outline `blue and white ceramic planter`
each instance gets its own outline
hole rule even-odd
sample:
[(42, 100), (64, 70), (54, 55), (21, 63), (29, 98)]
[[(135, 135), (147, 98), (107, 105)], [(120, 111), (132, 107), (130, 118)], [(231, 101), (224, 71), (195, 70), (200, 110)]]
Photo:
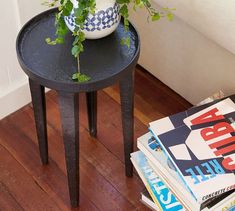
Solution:
[[(115, 0), (96, 0), (96, 8), (95, 13), (94, 15), (90, 14), (88, 16), (85, 23), (83, 32), (85, 33), (85, 37), (88, 39), (96, 39), (104, 37), (112, 33), (117, 27), (120, 21), (119, 9), (118, 5)], [(68, 28), (73, 32), (75, 28), (75, 22), (73, 12), (69, 16), (65, 17), (65, 21)], [(74, 0), (70, 0), (73, 2), (74, 8), (78, 7), (78, 2)]]

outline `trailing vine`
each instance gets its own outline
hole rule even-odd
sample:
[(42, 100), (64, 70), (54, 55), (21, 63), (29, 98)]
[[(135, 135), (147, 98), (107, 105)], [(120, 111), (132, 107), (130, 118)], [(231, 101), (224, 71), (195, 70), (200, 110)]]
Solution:
[[(129, 14), (129, 4), (132, 4), (133, 6), (133, 10), (136, 11), (138, 7), (139, 8), (145, 8), (148, 12), (148, 22), (150, 18), (152, 22), (153, 21), (157, 21), (161, 19), (159, 18), (166, 17), (167, 17), (170, 22), (173, 18), (172, 9), (166, 8), (162, 8), (158, 10), (156, 8), (152, 7), (150, 0), (116, 0), (120, 7), (119, 13), (124, 19), (124, 23), (125, 31), (129, 31), (129, 20), (128, 22)], [(121, 44), (125, 45), (129, 47), (130, 47), (130, 37), (126, 36), (128, 37), (123, 37), (121, 40)]]
[[(73, 46), (71, 52), (74, 57), (79, 57), (80, 53), (84, 51), (83, 44), (84, 39), (85, 41), (85, 35), (83, 31), (82, 31), (84, 27), (85, 21), (89, 13), (94, 14), (96, 6), (96, 0), (76, 0), (78, 3), (78, 7), (74, 9), (74, 13), (75, 21), (76, 25), (73, 33), (74, 39)], [(124, 21), (124, 26), (126, 33), (129, 31), (129, 20), (128, 22), (129, 14), (129, 5), (131, 4), (134, 11), (138, 8), (145, 8), (148, 12), (148, 20), (157, 21), (164, 17), (171, 21), (173, 18), (172, 9), (166, 8), (157, 9), (152, 6), (150, 0), (115, 0), (119, 5), (119, 14), (123, 17)], [(51, 38), (46, 38), (46, 42), (51, 45), (62, 44), (64, 43), (64, 38), (66, 34), (67, 34), (69, 30), (66, 25), (64, 18), (65, 16), (69, 16), (73, 9), (73, 4), (70, 0), (49, 0), (43, 3), (43, 4), (49, 7), (53, 7), (58, 6), (58, 12), (55, 19), (56, 33), (56, 37), (53, 41)], [(83, 82), (91, 79), (83, 74), (79, 73), (75, 73), (72, 78), (74, 80), (78, 80), (79, 82)], [(130, 47), (130, 38), (127, 33), (127, 35), (120, 40), (121, 44)]]
[[(94, 14), (96, 5), (95, 0), (79, 0), (78, 3), (78, 8), (74, 9), (75, 22), (76, 24), (73, 34), (74, 38), (73, 46), (71, 51), (73, 56), (78, 57), (81, 52), (83, 52), (83, 46), (82, 42), (85, 40), (85, 35), (83, 31), (82, 33), (83, 26), (84, 28), (85, 21), (89, 13)], [(73, 9), (73, 5), (71, 1), (69, 0), (53, 0), (49, 2), (45, 2), (44, 5), (46, 5), (50, 7), (54, 7), (55, 6), (59, 3), (58, 10), (58, 14), (57, 12), (55, 22), (56, 30), (56, 34), (57, 38), (55, 40), (51, 40), (51, 38), (46, 38), (46, 42), (51, 45), (60, 44), (64, 43), (64, 38), (65, 36), (68, 32), (69, 31), (66, 25), (64, 18), (64, 16), (69, 16)]]

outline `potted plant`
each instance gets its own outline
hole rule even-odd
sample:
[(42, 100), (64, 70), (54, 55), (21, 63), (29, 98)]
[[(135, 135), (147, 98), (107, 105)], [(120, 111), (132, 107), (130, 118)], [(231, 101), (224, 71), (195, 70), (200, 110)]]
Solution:
[[(171, 9), (167, 8), (158, 9), (154, 8), (149, 0), (51, 0), (44, 3), (44, 5), (51, 7), (58, 6), (58, 12), (56, 15), (56, 20), (55, 22), (57, 39), (53, 40), (46, 38), (46, 42), (51, 45), (60, 44), (64, 43), (64, 36), (68, 33), (69, 29), (73, 33), (74, 39), (73, 45), (71, 51), (74, 56), (78, 58), (80, 53), (84, 51), (82, 42), (86, 39), (96, 39), (104, 37), (108, 35), (114, 31), (120, 22), (120, 18), (122, 15), (126, 32), (129, 30), (129, 23), (128, 19), (129, 15), (129, 7), (136, 11), (138, 7), (139, 8), (145, 8), (149, 13), (148, 19), (152, 21), (156, 21), (166, 16), (168, 20), (172, 20), (173, 16), (171, 12)], [(86, 81), (90, 78), (79, 73), (73, 75), (73, 79), (81, 81)], [(127, 36), (121, 39), (120, 42), (128, 47), (130, 46), (130, 38)]]

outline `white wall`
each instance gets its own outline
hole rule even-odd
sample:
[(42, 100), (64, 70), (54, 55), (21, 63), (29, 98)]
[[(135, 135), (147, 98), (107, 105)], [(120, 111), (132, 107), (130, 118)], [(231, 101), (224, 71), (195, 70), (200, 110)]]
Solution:
[(214, 40), (217, 43), (235, 54), (235, 45), (231, 44), (235, 42), (235, 35), (234, 37), (235, 29), (235, 15), (234, 11), (235, 5), (235, 1), (233, 0), (199, 0), (152, 0), (164, 7), (169, 6), (177, 9), (173, 11), (179, 18), (187, 23), (195, 29), (203, 34), (210, 39)]
[[(1, 50), (0, 69), (0, 119), (22, 107), (30, 101), (30, 97), (27, 79), (26, 75), (23, 72), (18, 64), (15, 51), (15, 42), (17, 34), (22, 25), (33, 16), (38, 13), (44, 9), (40, 4), (40, 0), (28, 1), (30, 0), (9, 0), (4, 2), (4, 6), (1, 11), (0, 18), (0, 28), (2, 29), (2, 33), (0, 33)], [(10, 9), (3, 9), (8, 8)]]
[[(27, 88), (25, 86), (26, 77), (20, 69), (16, 58), (15, 47), (15, 42), (17, 33), (20, 27), (18, 8), (17, 2), (14, 0), (4, 1), (4, 6), (1, 11), (0, 18), (0, 26), (2, 30), (2, 33), (0, 33), (1, 51), (0, 70), (0, 119), (24, 105), (29, 100), (29, 96)], [(10, 9), (3, 9), (5, 8), (12, 8)]]
[(27, 22), (29, 20), (34, 16), (47, 9), (49, 9), (41, 4), (45, 1), (43, 0), (16, 0), (18, 1), (18, 5), (19, 13), (21, 24), (23, 24)]
[[(220, 45), (229, 46), (228, 43), (234, 48), (234, 42), (230, 42), (231, 37), (235, 38), (229, 29), (234, 25), (225, 25), (228, 30), (221, 32), (221, 30), (215, 31), (216, 28), (214, 24), (204, 25), (210, 23), (205, 15), (200, 18), (202, 24), (197, 31), (195, 23), (198, 18), (190, 17), (197, 15), (195, 11), (188, 14), (193, 26), (188, 24), (176, 15), (174, 21), (170, 22), (163, 20), (159, 22), (149, 23), (146, 22), (146, 13), (142, 11), (138, 11), (138, 13), (132, 13), (131, 20), (137, 27), (141, 37), (141, 54), (139, 62), (142, 66), (166, 84), (192, 103), (195, 104), (204, 98), (221, 89), (227, 94), (232, 94), (235, 90), (235, 85), (234, 81), (235, 73), (235, 55)], [(202, 0), (172, 0), (172, 6), (183, 12), (178, 15), (186, 18), (187, 9), (184, 13), (180, 8), (182, 1), (190, 10)], [(225, 14), (232, 15), (226, 12), (218, 14), (219, 18), (228, 20)], [(216, 19), (215, 14), (208, 9), (207, 13), (209, 16), (213, 13), (212, 20)], [(222, 35), (226, 38), (225, 33), (228, 33), (227, 39), (223, 40)], [(214, 32), (210, 36), (210, 26)], [(206, 6), (209, 1), (203, 1)], [(154, 0), (156, 1), (161, 3), (161, 0)], [(217, 4), (221, 0), (216, 0)], [(224, 23), (229, 24), (226, 20)], [(220, 3), (223, 5), (224, 1)], [(233, 13), (233, 18), (235, 13)], [(202, 25), (204, 30), (202, 30)]]

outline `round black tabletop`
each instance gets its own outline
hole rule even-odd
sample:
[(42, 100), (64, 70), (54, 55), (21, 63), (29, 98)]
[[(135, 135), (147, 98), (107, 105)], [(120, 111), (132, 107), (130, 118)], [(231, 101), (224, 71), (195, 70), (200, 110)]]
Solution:
[(131, 44), (129, 48), (120, 44), (121, 37), (126, 36), (122, 20), (117, 29), (110, 35), (102, 39), (90, 40), (86, 40), (84, 43), (84, 51), (80, 56), (80, 64), (81, 72), (91, 77), (90, 81), (83, 83), (74, 82), (71, 78), (72, 74), (77, 72), (77, 60), (71, 55), (71, 50), (73, 38), (70, 32), (66, 37), (64, 44), (52, 46), (45, 43), (46, 37), (55, 38), (55, 28), (54, 24), (55, 20), (55, 13), (58, 9), (52, 9), (38, 15), (25, 24), (18, 36), (16, 46), (18, 59), (21, 66), (30, 79), (35, 80), (41, 85), (52, 89), (73, 92), (87, 92), (97, 90), (111, 85), (117, 81), (128, 72), (133, 70), (139, 56), (140, 47), (138, 34), (132, 24), (130, 24), (130, 29), (128, 33), (131, 39)]

